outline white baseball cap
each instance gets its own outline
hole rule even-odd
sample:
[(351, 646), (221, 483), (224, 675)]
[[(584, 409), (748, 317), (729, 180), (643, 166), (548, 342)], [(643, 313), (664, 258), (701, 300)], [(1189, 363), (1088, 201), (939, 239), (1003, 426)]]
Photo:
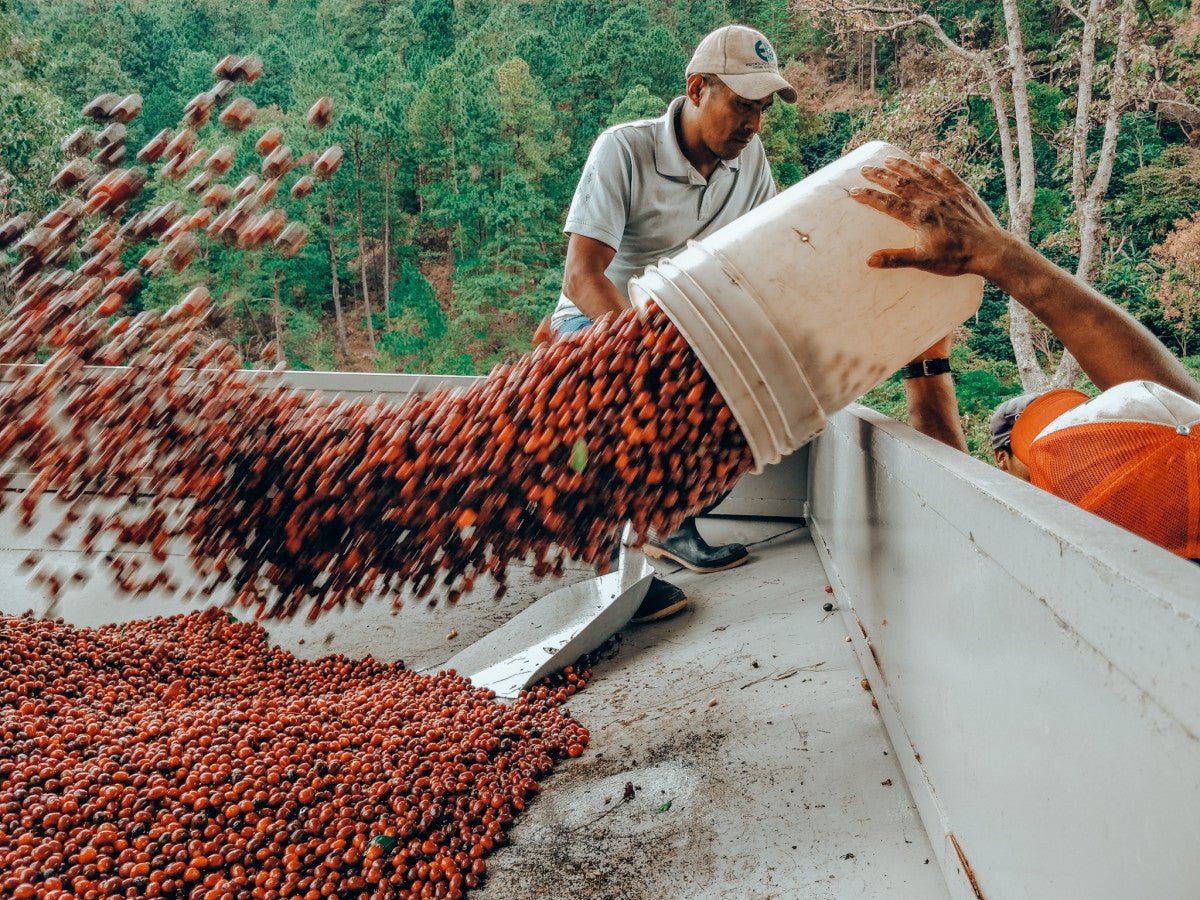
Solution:
[(1011, 434), (1014, 454), (1028, 465), (1032, 484), (1187, 558), (1200, 560), (1200, 403), (1154, 382), (1134, 381), (1113, 386), (1090, 401), (1085, 394), (1067, 389), (1049, 391), (1030, 403), (1018, 418)]
[(797, 102), (797, 92), (780, 74), (776, 54), (771, 44), (761, 32), (742, 25), (727, 25), (710, 33), (698, 45), (686, 69), (686, 75), (709, 74), (717, 76), (736, 94), (749, 100), (760, 100), (776, 92), (785, 103)]

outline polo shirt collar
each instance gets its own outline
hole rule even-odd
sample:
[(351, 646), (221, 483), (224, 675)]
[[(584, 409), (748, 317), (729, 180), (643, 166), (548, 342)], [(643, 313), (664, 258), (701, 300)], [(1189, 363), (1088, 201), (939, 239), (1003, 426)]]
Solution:
[[(699, 183), (705, 183), (703, 179), (687, 159), (682, 150), (677, 139), (674, 127), (675, 118), (679, 113), (687, 97), (679, 96), (672, 101), (664, 115), (657, 120), (655, 131), (655, 168), (663, 176), (687, 179)], [(732, 160), (720, 160), (714, 173), (723, 168), (730, 170), (739, 169), (740, 157)]]

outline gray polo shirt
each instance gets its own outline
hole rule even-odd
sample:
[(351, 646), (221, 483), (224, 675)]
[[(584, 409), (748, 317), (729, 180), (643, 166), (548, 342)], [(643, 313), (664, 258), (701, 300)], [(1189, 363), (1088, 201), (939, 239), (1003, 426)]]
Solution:
[[(629, 280), (655, 263), (684, 249), (688, 241), (712, 233), (774, 196), (777, 192), (761, 140), (756, 136), (735, 160), (722, 160), (707, 181), (687, 160), (677, 140), (673, 123), (686, 98), (674, 99), (663, 116), (614, 126), (601, 134), (594, 144), (569, 209), (564, 232), (593, 238), (617, 250), (605, 274), (625, 297)], [(561, 295), (551, 321), (555, 327), (579, 311), (565, 295)]]

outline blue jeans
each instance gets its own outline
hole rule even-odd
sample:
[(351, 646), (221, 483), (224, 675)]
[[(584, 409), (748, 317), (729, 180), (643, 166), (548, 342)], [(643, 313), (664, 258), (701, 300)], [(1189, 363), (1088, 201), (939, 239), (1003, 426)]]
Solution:
[(581, 313), (573, 314), (554, 329), (558, 336), (563, 336), (573, 334), (586, 329), (592, 324), (592, 320)]

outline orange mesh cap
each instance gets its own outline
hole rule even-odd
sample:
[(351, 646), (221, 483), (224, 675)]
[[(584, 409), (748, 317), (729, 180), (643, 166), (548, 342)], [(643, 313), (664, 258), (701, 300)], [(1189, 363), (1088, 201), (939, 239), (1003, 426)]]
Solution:
[(1072, 389), (1054, 389), (1046, 392), (1032, 400), (1017, 418), (1011, 432), (1011, 445), (1013, 454), (1029, 467), (1030, 463), (1029, 451), (1031, 444), (1048, 425), (1064, 413), (1088, 401), (1087, 395)]
[[(1143, 381), (1120, 384), (1087, 403), (1077, 403), (1038, 429), (1027, 450), (1032, 483), (1186, 558), (1200, 558), (1200, 404), (1157, 384)], [(1018, 438), (1014, 427), (1014, 451)]]

